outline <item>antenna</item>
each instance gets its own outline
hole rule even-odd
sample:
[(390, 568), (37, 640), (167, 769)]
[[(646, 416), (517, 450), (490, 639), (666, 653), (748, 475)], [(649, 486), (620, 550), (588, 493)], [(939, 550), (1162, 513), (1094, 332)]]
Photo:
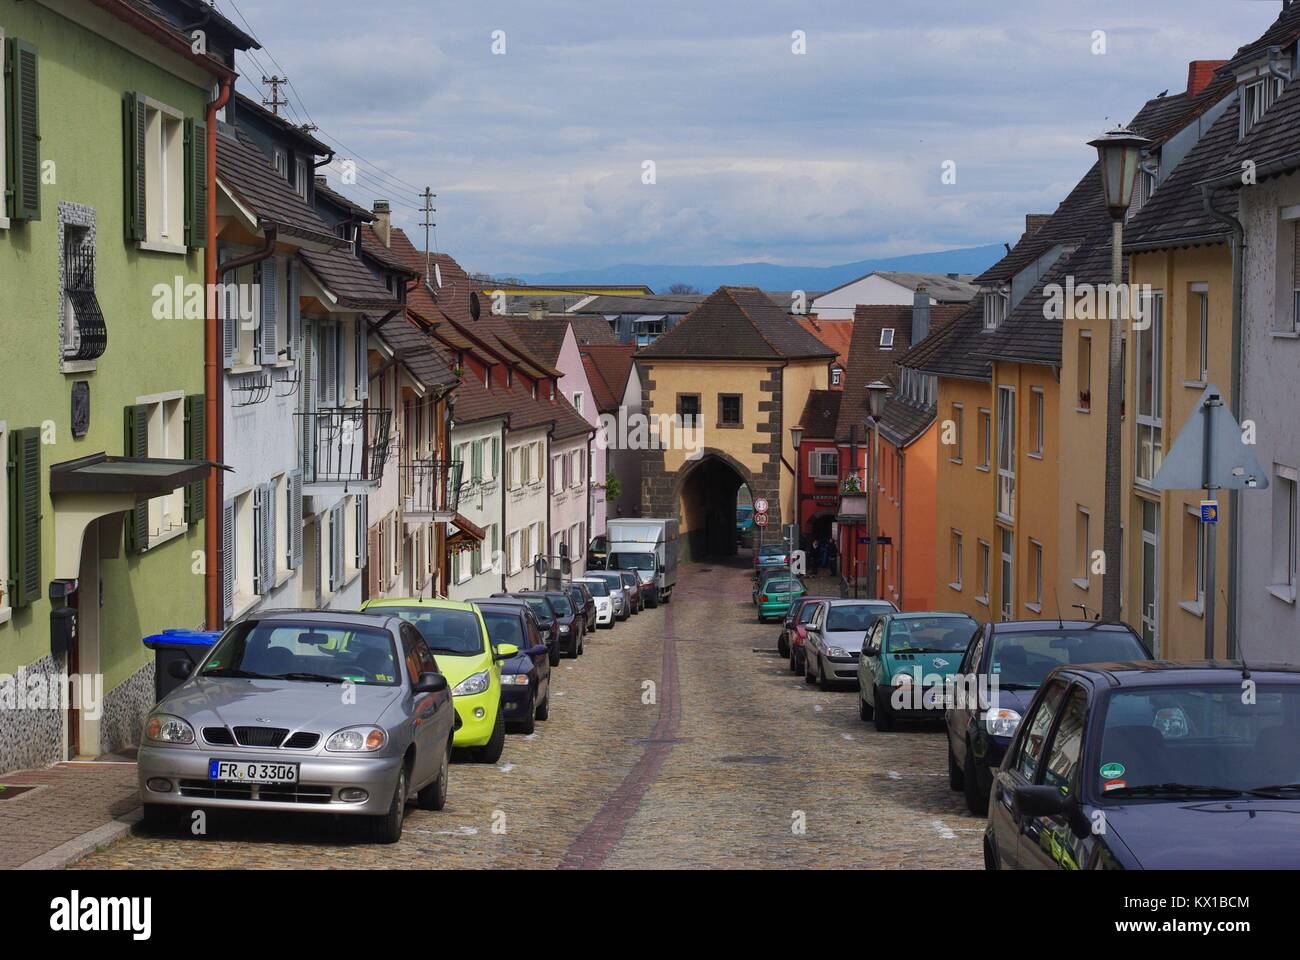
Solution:
[[(1242, 638), (1239, 634), (1236, 639), (1237, 641), (1237, 657), (1241, 664), (1242, 674), (1242, 680), (1249, 680), (1251, 676), (1242, 645)], [(1225, 610), (1227, 606), (1227, 599), (1222, 588), (1219, 595), (1223, 597)], [(1228, 628), (1231, 633), (1233, 624), (1230, 616), (1228, 624)]]
[(1060, 629), (1064, 630), (1064, 625), (1059, 600), (1059, 593), (1055, 587), (1053, 587), (1053, 593), (1058, 615), (1058, 624)]
[(432, 192), (430, 187), (426, 186), (423, 192), (419, 195), (424, 202), (420, 212), (424, 215), (420, 225), (425, 228), (425, 237), (424, 248), (426, 264), (424, 282), (428, 285), (430, 273), (430, 256), (429, 233), (430, 228), (436, 226), (431, 217), (436, 210), (432, 205), (432, 201), (437, 197)]
[(280, 86), (289, 84), (287, 78), (273, 74), (269, 77), (263, 75), (262, 80), (263, 84), (269, 84), (271, 88), (271, 96), (270, 100), (263, 98), (262, 102), (264, 106), (269, 106), (275, 116), (279, 116), (278, 110), (281, 105), (288, 105), (288, 97), (280, 98)]

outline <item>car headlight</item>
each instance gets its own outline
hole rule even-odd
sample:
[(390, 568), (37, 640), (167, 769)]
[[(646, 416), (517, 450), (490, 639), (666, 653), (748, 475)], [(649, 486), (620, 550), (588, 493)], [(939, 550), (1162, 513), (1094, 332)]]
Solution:
[(527, 674), (503, 674), (501, 677), (501, 683), (506, 686), (527, 686), (530, 681)]
[(1022, 718), (1018, 712), (1007, 708), (995, 708), (989, 710), (985, 716), (985, 726), (988, 733), (994, 736), (1009, 737), (1014, 734)]
[(832, 658), (845, 658), (849, 656), (849, 654), (841, 648), (833, 646), (829, 646), (827, 649), (827, 655)]
[(473, 695), (485, 692), (490, 686), (489, 671), (481, 671), (466, 678), (455, 686), (452, 691), (453, 696), (464, 696)]
[(387, 742), (387, 735), (381, 728), (370, 726), (361, 726), (338, 730), (327, 739), (325, 750), (331, 752), (374, 752), (383, 748)]
[(566, 634), (570, 632), (570, 627), (567, 625), (559, 625), (559, 634)]
[(164, 714), (157, 714), (149, 717), (145, 727), (145, 736), (151, 741), (159, 743), (176, 744), (191, 744), (195, 742), (195, 735), (193, 727), (186, 721), (178, 717)]

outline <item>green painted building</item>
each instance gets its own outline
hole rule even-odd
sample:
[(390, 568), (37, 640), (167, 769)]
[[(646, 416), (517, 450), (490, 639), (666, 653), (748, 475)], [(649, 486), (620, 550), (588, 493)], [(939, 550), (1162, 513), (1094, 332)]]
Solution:
[[(130, 0), (0, 0), (4, 69), (0, 77), (0, 169), (5, 189), (0, 210), (0, 451), (6, 457), (0, 489), (0, 771), (80, 756), (95, 756), (137, 741), (144, 715), (154, 702), (152, 657), (141, 638), (169, 627), (199, 628), (204, 618), (204, 470), (192, 463), (203, 456), (204, 321), (202, 315), (208, 177), (204, 117), (222, 71), (195, 40), (154, 19), (148, 7)], [(65, 676), (83, 677), (67, 687), (74, 696), (62, 703)]]

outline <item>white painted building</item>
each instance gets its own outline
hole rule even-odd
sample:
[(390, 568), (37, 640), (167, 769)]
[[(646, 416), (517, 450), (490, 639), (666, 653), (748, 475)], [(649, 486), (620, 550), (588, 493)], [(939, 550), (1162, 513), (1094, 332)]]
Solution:
[(970, 282), (971, 276), (940, 273), (917, 273), (876, 271), (821, 294), (812, 301), (808, 311), (821, 319), (852, 319), (857, 305), (911, 305), (918, 285), (924, 284), (931, 294), (931, 304), (950, 303), (967, 303), (978, 293), (978, 288)]

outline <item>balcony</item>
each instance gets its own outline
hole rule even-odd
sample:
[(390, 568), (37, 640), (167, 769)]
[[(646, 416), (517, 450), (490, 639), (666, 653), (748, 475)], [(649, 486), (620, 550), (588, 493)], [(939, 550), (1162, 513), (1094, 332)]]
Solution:
[(437, 461), (427, 460), (400, 465), (398, 469), (400, 501), (405, 519), (412, 523), (451, 520), (459, 509), (463, 461)]
[(301, 460), (304, 486), (327, 487), (374, 486), (380, 482), (389, 454), (392, 411), (384, 408), (364, 407), (335, 407), (294, 414), (300, 423)]

